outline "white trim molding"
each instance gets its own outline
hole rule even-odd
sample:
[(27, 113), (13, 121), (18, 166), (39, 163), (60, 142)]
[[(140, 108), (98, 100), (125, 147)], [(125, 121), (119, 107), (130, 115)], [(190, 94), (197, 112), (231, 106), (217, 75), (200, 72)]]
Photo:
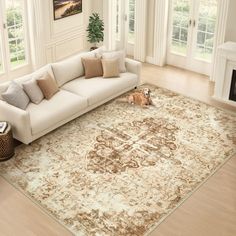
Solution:
[(138, 60), (142, 62), (145, 62), (146, 58), (146, 39), (147, 25), (146, 27), (147, 21), (147, 1), (145, 0), (136, 0), (135, 9), (135, 34), (134, 53), (134, 59)]
[(218, 47), (224, 43), (225, 42), (225, 38), (226, 30), (227, 20), (229, 5), (230, 0), (218, 0), (218, 15), (217, 20), (215, 37), (214, 48), (213, 59), (212, 66), (212, 70), (210, 78), (211, 81), (215, 81), (217, 76), (219, 64), (218, 55)]
[(103, 10), (104, 28), (105, 28), (104, 33), (104, 44), (107, 50), (115, 50), (116, 46), (116, 41), (115, 34), (116, 28), (115, 30), (116, 24), (116, 0), (103, 0)]
[(161, 66), (164, 66), (166, 63), (166, 53), (167, 49), (168, 33), (168, 9), (169, 1), (165, 0), (156, 0), (155, 3), (155, 18), (154, 37), (154, 64)]

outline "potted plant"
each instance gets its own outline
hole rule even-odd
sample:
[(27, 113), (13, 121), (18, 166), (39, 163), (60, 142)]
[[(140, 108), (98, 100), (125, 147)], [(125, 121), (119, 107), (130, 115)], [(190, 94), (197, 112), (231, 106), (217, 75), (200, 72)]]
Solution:
[(99, 42), (103, 42), (104, 38), (104, 23), (102, 19), (100, 19), (100, 17), (98, 13), (93, 13), (89, 18), (89, 24), (87, 29), (88, 35), (88, 40), (91, 44), (95, 45), (90, 49), (92, 50), (96, 49)]

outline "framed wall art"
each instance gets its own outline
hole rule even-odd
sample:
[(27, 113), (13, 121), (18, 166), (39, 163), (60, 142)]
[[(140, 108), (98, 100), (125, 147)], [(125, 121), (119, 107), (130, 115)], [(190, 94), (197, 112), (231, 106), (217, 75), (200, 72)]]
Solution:
[(77, 14), (82, 13), (82, 0), (53, 0), (54, 18), (54, 20), (58, 20), (67, 17)]

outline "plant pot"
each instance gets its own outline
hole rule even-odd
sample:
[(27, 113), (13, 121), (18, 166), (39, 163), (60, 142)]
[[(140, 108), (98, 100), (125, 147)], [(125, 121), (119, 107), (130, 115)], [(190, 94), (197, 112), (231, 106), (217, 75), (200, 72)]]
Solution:
[(94, 46), (90, 48), (90, 52), (91, 51), (98, 49), (98, 47)]

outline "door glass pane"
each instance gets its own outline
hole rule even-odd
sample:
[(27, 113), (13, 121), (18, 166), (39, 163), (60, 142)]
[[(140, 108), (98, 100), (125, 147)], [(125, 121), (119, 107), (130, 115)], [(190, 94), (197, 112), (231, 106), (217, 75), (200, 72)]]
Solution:
[(172, 9), (173, 13), (172, 22), (172, 33), (171, 48), (171, 52), (179, 54), (184, 55), (186, 56), (187, 52), (188, 30), (189, 19), (190, 9), (190, 1), (188, 0), (173, 0), (173, 4)]
[(197, 28), (197, 38), (195, 54), (195, 58), (206, 61), (211, 62), (212, 58), (213, 51), (214, 37), (216, 23), (217, 13), (217, 0), (200, 0), (199, 13)]
[(11, 68), (15, 68), (26, 63), (26, 53), (24, 29), (24, 5), (22, 0), (6, 0), (6, 9), (7, 25), (6, 23), (8, 34), (8, 40), (10, 55), (10, 62)]
[(135, 0), (129, 0), (129, 10), (128, 17), (129, 21), (128, 38), (128, 42), (130, 43), (134, 43), (135, 37)]
[(120, 41), (121, 37), (121, 0), (116, 0), (116, 40), (119, 41)]

